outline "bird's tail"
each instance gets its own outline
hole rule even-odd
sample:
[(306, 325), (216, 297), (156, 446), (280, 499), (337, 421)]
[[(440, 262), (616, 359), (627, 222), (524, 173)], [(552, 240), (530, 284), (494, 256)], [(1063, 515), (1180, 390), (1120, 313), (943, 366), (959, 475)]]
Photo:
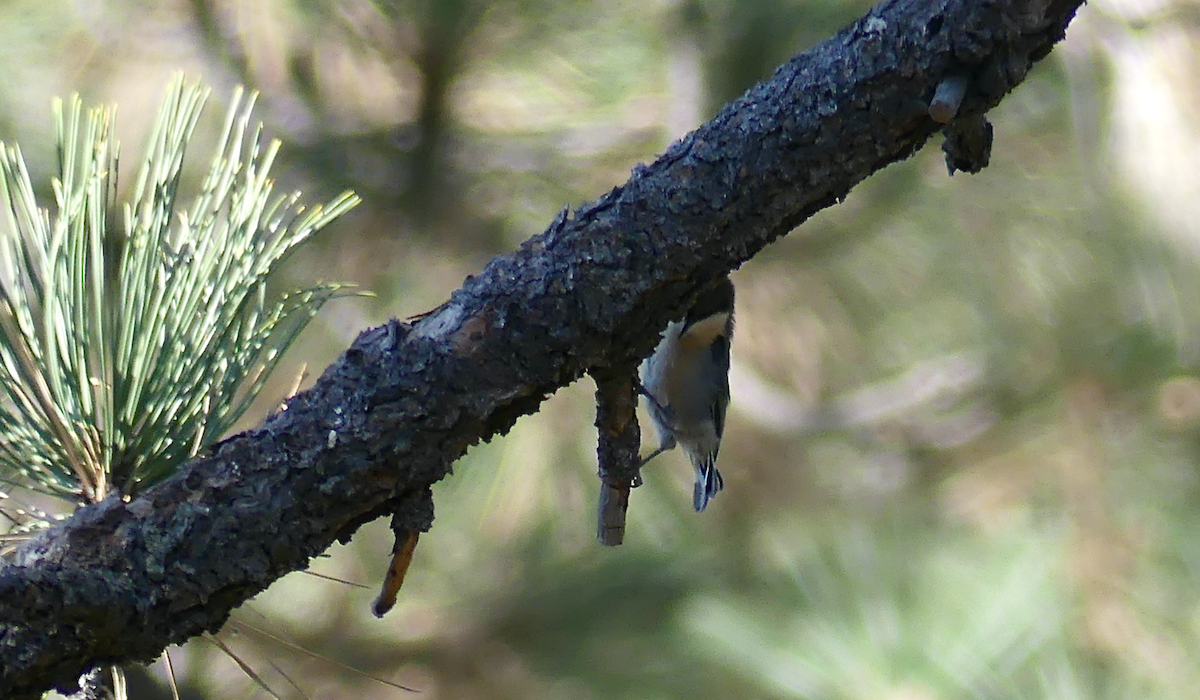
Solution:
[(723, 479), (716, 467), (713, 458), (695, 462), (695, 471), (694, 504), (695, 511), (700, 512), (704, 511), (710, 499), (724, 487)]

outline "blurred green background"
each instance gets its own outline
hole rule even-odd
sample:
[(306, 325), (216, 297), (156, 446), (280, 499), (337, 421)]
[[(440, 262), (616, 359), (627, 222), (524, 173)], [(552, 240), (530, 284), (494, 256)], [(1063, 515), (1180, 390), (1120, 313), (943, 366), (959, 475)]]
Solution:
[[(691, 469), (678, 452), (657, 460), (632, 498), (626, 545), (607, 550), (594, 542), (595, 440), (589, 382), (566, 388), (504, 438), (473, 449), (435, 490), (439, 518), (421, 543), (396, 609), (379, 622), (368, 611), (392, 546), (385, 522), (371, 523), (311, 570), (368, 585), (364, 590), (297, 572), (239, 610), (219, 638), (283, 697), (384, 699), (410, 696), (337, 664), (421, 689), (425, 698), (835, 698), (860, 699), (1193, 697), (1200, 675), (1200, 228), (1200, 5), (1193, 0), (1093, 0), (1070, 26), (1068, 37), (992, 115), (997, 137), (991, 166), (980, 175), (948, 177), (936, 144), (879, 174), (735, 273), (739, 296), (730, 417), (720, 463), (728, 488), (702, 516), (690, 511)], [(792, 0), (419, 0), (371, 3), (366, 0), (8, 0), (0, 5), (0, 139), (20, 142), (38, 182), (53, 170), (51, 97), (80, 91), (88, 102), (116, 102), (127, 162), (132, 164), (170, 76), (180, 69), (213, 85), (218, 103), (240, 82), (263, 92), (258, 114), (284, 144), (278, 178), (316, 202), (351, 186), (366, 202), (295, 257), (282, 287), (324, 278), (359, 284), (378, 296), (334, 301), (286, 360), (270, 397), (278, 402), (300, 376), (315, 376), (366, 326), (430, 309), (489, 259), (545, 228), (560, 208), (596, 198), (795, 52), (811, 46), (863, 13), (870, 3)], [(269, 697), (212, 643), (200, 639), (170, 652), (186, 699)], [(170, 698), (162, 662), (131, 673), (131, 698)], [(210, 132), (223, 110), (209, 108)]]

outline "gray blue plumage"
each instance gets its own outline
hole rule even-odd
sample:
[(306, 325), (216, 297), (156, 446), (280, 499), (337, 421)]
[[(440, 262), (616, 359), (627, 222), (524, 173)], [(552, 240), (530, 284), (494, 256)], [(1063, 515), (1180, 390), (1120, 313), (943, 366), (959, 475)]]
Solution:
[(703, 511), (712, 497), (723, 488), (723, 480), (716, 466), (729, 398), (728, 374), (730, 361), (730, 347), (734, 324), (733, 314), (734, 294), (732, 283), (726, 278), (699, 296), (684, 319), (670, 324), (653, 354), (643, 364), (640, 377), (647, 396), (645, 402), (661, 444), (643, 463), (679, 444), (695, 468), (694, 505), (695, 511)]

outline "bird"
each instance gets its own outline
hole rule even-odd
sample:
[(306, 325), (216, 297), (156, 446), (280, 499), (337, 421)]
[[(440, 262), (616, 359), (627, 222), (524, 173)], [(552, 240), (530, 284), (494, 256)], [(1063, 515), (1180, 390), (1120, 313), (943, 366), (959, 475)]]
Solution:
[(660, 454), (680, 445), (694, 467), (695, 473), (693, 505), (696, 512), (703, 512), (710, 501), (725, 485), (716, 465), (730, 394), (729, 384), (730, 350), (734, 327), (734, 287), (728, 277), (724, 277), (697, 297), (684, 318), (669, 324), (655, 350), (640, 367), (641, 394), (659, 439), (659, 447), (641, 461), (642, 466)]

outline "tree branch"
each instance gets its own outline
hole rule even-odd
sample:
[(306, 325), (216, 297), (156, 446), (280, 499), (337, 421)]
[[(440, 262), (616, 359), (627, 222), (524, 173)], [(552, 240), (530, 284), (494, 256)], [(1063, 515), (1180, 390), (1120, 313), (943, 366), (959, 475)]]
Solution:
[(0, 572), (0, 698), (33, 698), (52, 686), (69, 688), (93, 665), (153, 660), (168, 645), (221, 627), (233, 608), (375, 517), (395, 511), (403, 518), (414, 493), (441, 479), (468, 446), (507, 431), (519, 416), (535, 411), (546, 396), (591, 371), (633, 366), (652, 349), (657, 334), (706, 282), (735, 268), (878, 169), (912, 154), (943, 126), (928, 116), (936, 86), (949, 75), (969, 76), (957, 119), (978, 117), (996, 104), (1061, 37), (1081, 0), (897, 0), (885, 2), (826, 42), (794, 58), (699, 129), (674, 144), (652, 165), (638, 165), (627, 183), (555, 222), (512, 254), (497, 258), (415, 326), (394, 322), (365, 332), (317, 382), (254, 430), (232, 437), (183, 467), (177, 475), (128, 503), (113, 499), (82, 509), (67, 521), (26, 544)]

